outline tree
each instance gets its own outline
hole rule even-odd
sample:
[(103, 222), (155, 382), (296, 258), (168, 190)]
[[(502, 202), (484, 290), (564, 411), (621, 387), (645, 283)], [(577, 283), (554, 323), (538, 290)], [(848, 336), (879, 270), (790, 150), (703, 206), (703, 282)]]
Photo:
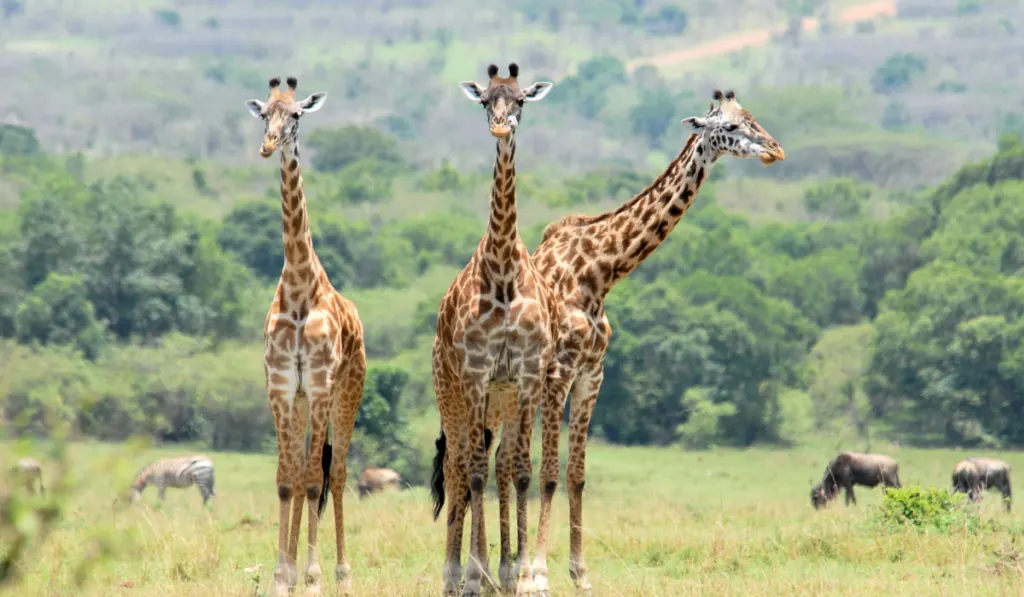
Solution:
[(311, 163), (315, 169), (328, 172), (337, 172), (362, 159), (370, 159), (389, 164), (398, 165), (404, 162), (396, 140), (375, 128), (351, 125), (335, 129), (318, 129), (309, 135), (306, 145), (315, 150)]
[(17, 125), (0, 123), (0, 155), (14, 155), (21, 156), (38, 155), (42, 153), (42, 149), (33, 129)]
[(43, 282), (36, 286), (19, 306), (14, 319), (16, 337), (20, 343), (36, 342), (43, 344), (71, 345), (77, 347), (86, 358), (95, 359), (104, 343), (104, 326), (97, 320), (94, 307), (87, 298), (87, 290), (82, 277), (76, 274), (68, 275), (52, 273)]
[(896, 53), (888, 57), (875, 71), (872, 77), (872, 86), (877, 93), (888, 93), (903, 90), (910, 86), (913, 79), (927, 70), (927, 61), (924, 57), (910, 53)]
[(810, 213), (822, 216), (828, 219), (849, 219), (857, 217), (861, 212), (863, 204), (870, 199), (872, 192), (870, 186), (848, 178), (838, 178), (817, 184), (806, 190), (803, 197), (804, 206)]
[(666, 134), (675, 118), (677, 107), (677, 100), (665, 88), (641, 94), (638, 103), (629, 111), (629, 118), (633, 132), (647, 139), (648, 143), (653, 146), (660, 146), (662, 137)]
[(264, 279), (275, 280), (280, 276), (284, 261), (284, 254), (282, 237), (281, 206), (276, 202), (260, 200), (237, 203), (224, 219), (218, 235), (218, 241), (224, 250), (237, 256), (240, 261)]

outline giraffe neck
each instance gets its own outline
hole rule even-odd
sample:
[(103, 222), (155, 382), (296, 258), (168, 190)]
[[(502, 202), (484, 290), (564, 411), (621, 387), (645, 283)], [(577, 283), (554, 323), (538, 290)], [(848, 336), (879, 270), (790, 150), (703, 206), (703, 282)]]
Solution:
[(704, 140), (703, 134), (692, 134), (680, 153), (654, 182), (603, 221), (603, 242), (599, 244), (600, 250), (611, 252), (605, 255), (605, 260), (610, 266), (610, 272), (598, 284), (598, 295), (602, 300), (613, 287), (630, 273), (661, 245), (692, 204), (719, 156)]
[(488, 228), (484, 243), (484, 252), (488, 262), (492, 264), (492, 268), (497, 267), (492, 273), (499, 275), (511, 273), (518, 269), (519, 257), (516, 247), (518, 236), (515, 182), (515, 143), (514, 134), (497, 140), (497, 154), (494, 165)]
[[(291, 295), (295, 295), (298, 290), (311, 291), (319, 277), (321, 267), (313, 249), (299, 158), (299, 150), (297, 140), (280, 146), (281, 164), (282, 229), (284, 249), (284, 265), (281, 279)], [(295, 296), (291, 300), (295, 300), (299, 297)]]

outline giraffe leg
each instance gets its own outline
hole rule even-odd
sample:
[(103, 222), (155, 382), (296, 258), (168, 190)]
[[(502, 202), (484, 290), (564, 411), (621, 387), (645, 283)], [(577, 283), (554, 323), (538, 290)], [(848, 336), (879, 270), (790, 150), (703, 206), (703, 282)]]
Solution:
[(515, 411), (516, 442), (514, 456), (514, 468), (517, 503), (517, 552), (515, 568), (515, 574), (517, 581), (517, 593), (527, 594), (535, 592), (533, 573), (530, 563), (528, 541), (528, 491), (532, 476), (532, 468), (530, 453), (533, 426), (545, 386), (546, 361), (538, 357), (525, 358), (523, 370), (520, 375), (519, 391)]
[(569, 567), (570, 577), (574, 580), (577, 590), (589, 594), (591, 587), (588, 576), (588, 571), (582, 551), (582, 520), (583, 492), (585, 481), (585, 463), (588, 429), (603, 378), (603, 364), (585, 376), (581, 376), (572, 392), (572, 401), (570, 409), (569, 452), (566, 473), (566, 484), (569, 497), (570, 531), (570, 546)]
[[(462, 597), (480, 597), (483, 585), (486, 557), (486, 552), (481, 549), (483, 535), (482, 531), (485, 527), (484, 512), (484, 493), (485, 483), (488, 476), (488, 453), (485, 443), (486, 401), (486, 381), (483, 373), (472, 379), (464, 379), (462, 387), (468, 409), (468, 449), (462, 458), (469, 473), (470, 489), (470, 503), (472, 515), (470, 550), (470, 554), (465, 571), (465, 581), (462, 593)], [(490, 371), (490, 365), (483, 370)]]
[(333, 397), (326, 388), (311, 392), (311, 425), (309, 454), (306, 460), (306, 467), (304, 473), (304, 492), (307, 502), (309, 515), (308, 536), (308, 558), (306, 571), (304, 577), (308, 595), (320, 595), (322, 571), (318, 561), (318, 533), (319, 517), (318, 506), (321, 492), (327, 490), (323, 488), (324, 474), (321, 463), (327, 436), (333, 401)]
[(457, 595), (462, 578), (461, 551), (465, 515), (469, 504), (465, 470), (460, 464), (461, 457), (459, 436), (447, 436), (448, 445), (443, 464), (445, 489), (448, 496), (445, 562), (443, 569), (444, 591), (445, 596)]
[(291, 421), (292, 433), (292, 442), (289, 447), (292, 462), (290, 466), (291, 474), (292, 501), (291, 520), (288, 547), (288, 555), (293, 571), (291, 589), (297, 584), (297, 561), (298, 543), (303, 513), (304, 500), (303, 481), (307, 458), (304, 442), (308, 425), (310, 408), (309, 396), (300, 391), (296, 395), (293, 405), (293, 416)]
[(291, 444), (298, 440), (294, 437), (292, 421), (294, 414), (288, 411), (291, 398), (285, 392), (272, 387), (269, 392), (271, 409), (274, 417), (278, 443), (278, 464), (276, 480), (279, 503), (279, 523), (278, 556), (274, 572), (272, 594), (276, 597), (287, 596), (297, 581), (297, 574), (294, 560), (288, 558), (289, 516), (289, 507), (293, 493), (293, 465)]
[(330, 475), (330, 488), (334, 504), (337, 552), (336, 580), (339, 595), (346, 595), (352, 593), (351, 567), (348, 562), (345, 548), (343, 498), (347, 476), (347, 457), (356, 418), (363, 395), (365, 380), (365, 360), (351, 363), (343, 378), (338, 400), (332, 411), (333, 442)]
[(513, 479), (513, 457), (515, 443), (514, 430), (518, 423), (515, 408), (507, 408), (507, 402), (517, 400), (516, 396), (499, 394), (491, 397), (492, 400), (500, 400), (502, 404), (502, 437), (496, 453), (495, 477), (499, 502), (500, 538), (500, 552), (499, 575), (502, 589), (506, 591), (514, 591), (516, 578), (511, 556), (510, 511), (511, 486)]
[(542, 429), (542, 450), (540, 480), (541, 486), (541, 495), (536, 548), (532, 568), (535, 594), (548, 595), (548, 569), (546, 560), (550, 523), (552, 501), (556, 490), (559, 476), (559, 449), (561, 425), (571, 378), (567, 367), (561, 367), (562, 374), (549, 376), (541, 409)]

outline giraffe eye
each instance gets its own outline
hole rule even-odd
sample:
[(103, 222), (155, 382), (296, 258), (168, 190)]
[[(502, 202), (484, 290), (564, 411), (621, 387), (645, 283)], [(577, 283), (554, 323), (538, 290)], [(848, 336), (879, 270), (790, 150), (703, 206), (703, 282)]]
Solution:
[(727, 132), (732, 132), (738, 129), (738, 125), (734, 124), (728, 124), (723, 127), (723, 129)]

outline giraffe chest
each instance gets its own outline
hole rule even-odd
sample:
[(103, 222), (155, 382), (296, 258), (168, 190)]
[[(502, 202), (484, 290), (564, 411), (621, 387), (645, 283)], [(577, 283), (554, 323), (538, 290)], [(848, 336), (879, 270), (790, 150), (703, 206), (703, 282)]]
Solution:
[(329, 387), (340, 362), (341, 345), (340, 340), (327, 315), (314, 310), (302, 319), (286, 313), (269, 318), (265, 338), (265, 359), (268, 381), (271, 385), (281, 389), (291, 400), (295, 395)]

